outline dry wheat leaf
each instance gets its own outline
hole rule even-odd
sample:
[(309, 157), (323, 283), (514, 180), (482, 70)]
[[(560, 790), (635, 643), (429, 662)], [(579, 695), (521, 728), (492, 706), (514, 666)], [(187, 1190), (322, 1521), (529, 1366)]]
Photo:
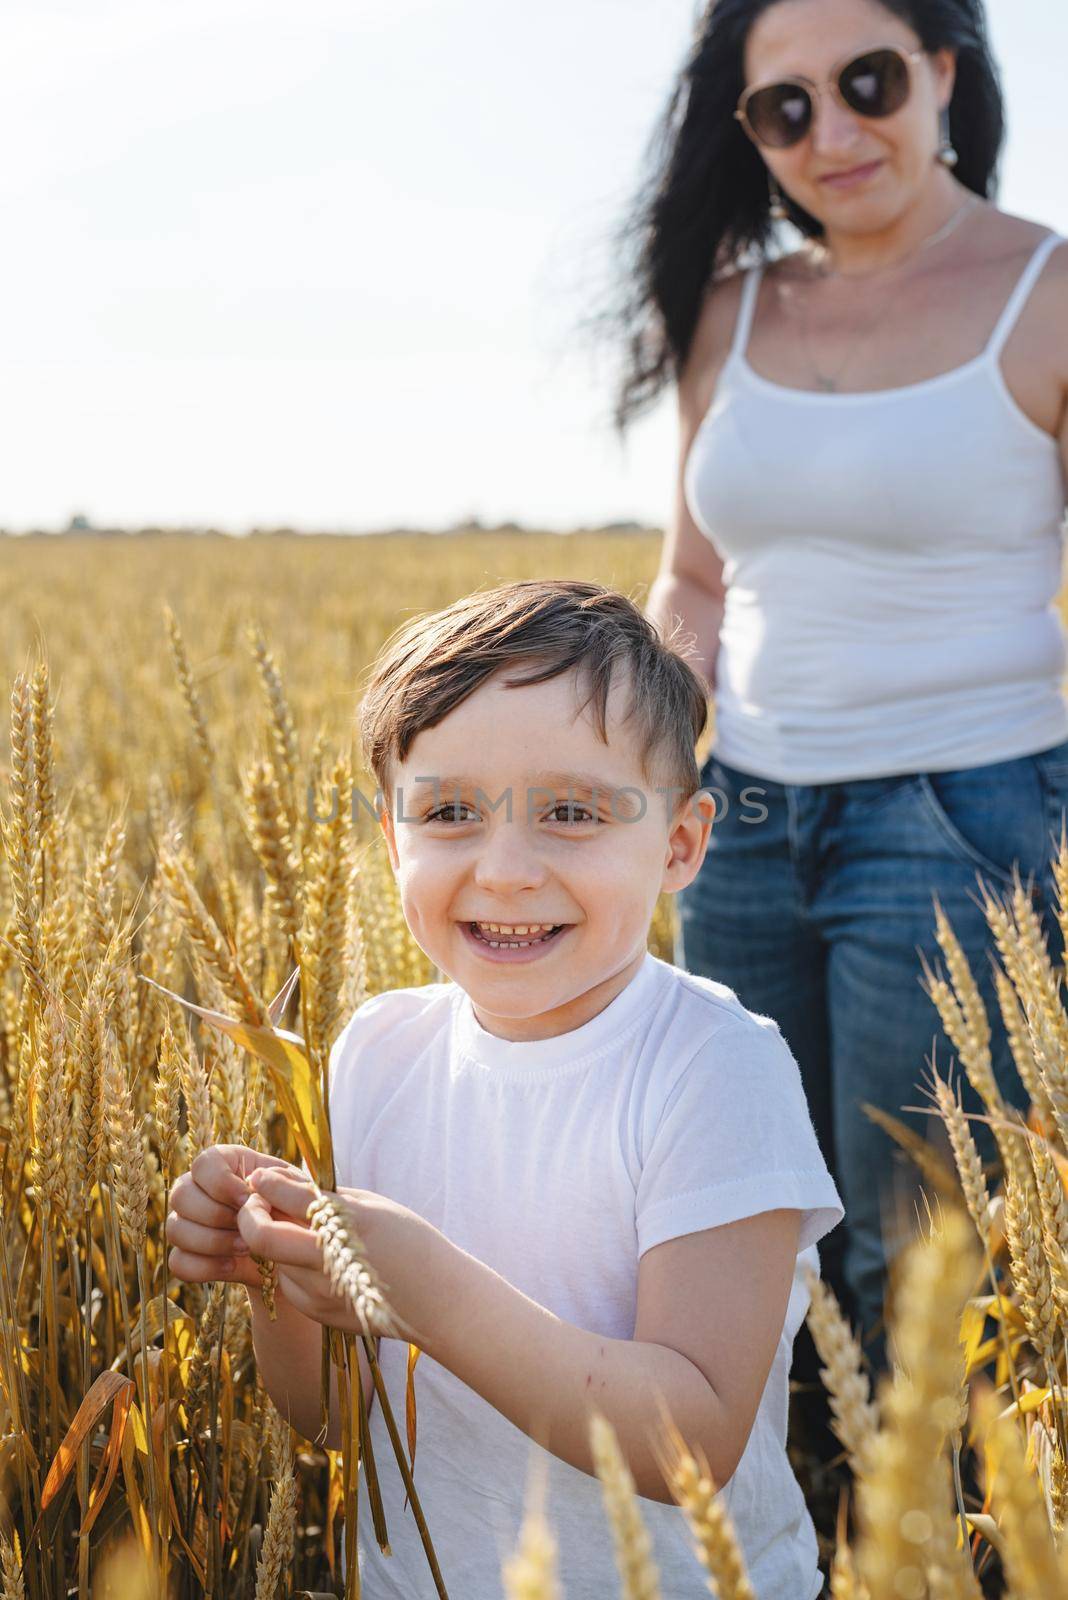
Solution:
[(294, 968), (291, 974), (277, 994), (269, 1003), (267, 1009), (272, 1024), (276, 1026), (287, 1005), (290, 996), (299, 978), (300, 966)]
[(99, 1375), (83, 1399), (51, 1466), (42, 1490), (40, 1514), (26, 1542), (27, 1548), (37, 1536), (47, 1507), (59, 1492), (77, 1461), (80, 1446), (108, 1405), (114, 1403), (108, 1443), (89, 1496), (89, 1500), (80, 1533), (87, 1536), (107, 1499), (117, 1468), (126, 1433), (126, 1424), (135, 1386), (128, 1377), (106, 1370)]
[(326, 1125), (326, 1115), (319, 1083), (308, 1059), (303, 1038), (286, 1030), (267, 1028), (233, 1019), (221, 1013), (186, 1000), (141, 973), (141, 978), (260, 1058), (271, 1071), (274, 1089), (303, 1157), (310, 1169), (319, 1173), (322, 1156), (320, 1132)]
[[(416, 1402), (414, 1383), (414, 1372), (416, 1363), (421, 1352), (418, 1346), (408, 1343), (408, 1350), (405, 1405), (407, 1438), (411, 1468), (414, 1474), (417, 1423)], [(406, 1492), (402, 1511), (407, 1509), (408, 1497)]]
[[(123, 1430), (120, 1446), (124, 1472), (124, 1478), (131, 1520), (146, 1559), (152, 1559), (152, 1540), (150, 1523), (137, 1480), (136, 1451), (132, 1429), (128, 1427)], [(141, 1426), (142, 1436), (144, 1431), (142, 1422)]]

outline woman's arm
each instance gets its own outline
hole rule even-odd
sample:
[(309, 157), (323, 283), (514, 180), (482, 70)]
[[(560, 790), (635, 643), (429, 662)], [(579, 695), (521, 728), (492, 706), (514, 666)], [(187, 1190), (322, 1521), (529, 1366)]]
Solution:
[(696, 635), (698, 666), (713, 689), (726, 590), (722, 579), (723, 563), (712, 544), (691, 516), (685, 497), (684, 476), (689, 451), (706, 409), (710, 377), (716, 373), (729, 347), (738, 297), (737, 285), (729, 280), (707, 296), (688, 357), (677, 383), (678, 425), (678, 449), (674, 508), (662, 548), (660, 566), (649, 593), (645, 611), (663, 637), (669, 632), (674, 615), (680, 617), (684, 629)]
[(720, 627), (722, 622), (724, 603), (723, 595), (707, 588), (691, 577), (662, 569), (652, 583), (645, 608), (646, 614), (664, 638), (670, 632), (675, 616), (680, 619), (684, 630), (695, 634), (697, 645), (693, 661), (709, 684), (710, 689), (714, 689)]

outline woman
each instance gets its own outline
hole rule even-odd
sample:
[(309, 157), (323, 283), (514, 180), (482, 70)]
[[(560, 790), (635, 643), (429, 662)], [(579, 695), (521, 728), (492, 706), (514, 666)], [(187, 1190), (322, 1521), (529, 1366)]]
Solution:
[[(1068, 242), (1043, 225), (1000, 211), (990, 198), (1005, 124), (980, 0), (719, 0), (702, 17), (663, 125), (663, 157), (634, 217), (640, 248), (626, 312), (630, 361), (616, 414), (620, 429), (674, 377), (680, 418), (677, 502), (647, 612), (662, 630), (681, 617), (715, 693), (715, 738), (701, 781), (717, 793), (717, 817), (700, 877), (680, 896), (679, 964), (729, 984), (748, 1008), (775, 1017), (798, 1059), (821, 1144), (846, 1206), (846, 1220), (821, 1250), (823, 1270), (861, 1334), (876, 1374), (889, 1360), (881, 1318), (889, 1264), (923, 1206), (890, 1138), (860, 1108), (866, 1100), (928, 1134), (922, 1086), (931, 1049), (944, 1076), (950, 1054), (936, 1010), (921, 986), (920, 951), (938, 963), (932, 896), (936, 893), (964, 947), (992, 1016), (996, 1075), (1010, 1104), (1027, 1105), (1000, 1025), (976, 873), (997, 892), (1032, 873), (1055, 960), (1061, 959), (1049, 862), (1068, 788), (1065, 633), (1055, 612), (1068, 467)], [(801, 247), (773, 258), (766, 245), (780, 216), (804, 235)], [(994, 1154), (988, 1129), (973, 1123), (983, 1156)], [(964, 1082), (965, 1110), (982, 1109)]]

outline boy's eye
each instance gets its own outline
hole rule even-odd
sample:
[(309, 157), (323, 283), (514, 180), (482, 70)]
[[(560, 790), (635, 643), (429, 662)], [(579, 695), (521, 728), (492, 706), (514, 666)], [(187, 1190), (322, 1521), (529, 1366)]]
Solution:
[(578, 823), (595, 820), (592, 812), (586, 807), (575, 802), (561, 802), (552, 808), (552, 815), (560, 811), (579, 812), (584, 814), (580, 816), (572, 815), (562, 819), (573, 823)]
[(458, 815), (459, 811), (472, 809), (462, 802), (455, 802), (439, 807), (426, 814), (425, 821), (461, 821), (466, 820)]

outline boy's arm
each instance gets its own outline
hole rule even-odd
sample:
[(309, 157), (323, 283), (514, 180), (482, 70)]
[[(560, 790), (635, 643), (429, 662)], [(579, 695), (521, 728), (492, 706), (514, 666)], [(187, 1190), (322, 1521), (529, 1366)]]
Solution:
[[(276, 1320), (271, 1322), (258, 1290), (249, 1289), (254, 1350), (258, 1373), (278, 1410), (307, 1440), (316, 1440), (321, 1428), (320, 1404), (323, 1325), (299, 1312), (280, 1292), (275, 1295)], [(330, 1368), (329, 1428), (322, 1448), (340, 1449), (341, 1424), (336, 1371), (331, 1361)], [(360, 1338), (355, 1341), (368, 1416), (375, 1399), (372, 1376)]]
[[(614, 1429), (641, 1496), (671, 1503), (673, 1498), (658, 1466), (655, 1446), (662, 1437), (662, 1402), (690, 1446), (700, 1447), (720, 1488), (731, 1478), (744, 1451), (783, 1330), (799, 1251), (801, 1209), (782, 1206), (663, 1241), (645, 1250), (639, 1259), (637, 1313), (633, 1338), (614, 1338), (585, 1330), (558, 1317), (407, 1207), (373, 1191), (341, 1189), (369, 1258), (388, 1285), (389, 1305), (411, 1341), (552, 1454), (592, 1476), (589, 1413), (600, 1409)], [(268, 1170), (249, 1179), (263, 1204), (242, 1209), (239, 1230), (252, 1251), (280, 1262), (290, 1257), (308, 1275), (310, 1303), (320, 1296), (326, 1323), (338, 1317), (338, 1305), (319, 1264), (306, 1267), (307, 1241), (271, 1211), (305, 1217), (308, 1183)], [(781, 1191), (796, 1193), (795, 1173)]]
[(671, 1240), (644, 1253), (639, 1263), (639, 1305), (633, 1339), (602, 1337), (563, 1320), (443, 1236), (432, 1270), (413, 1275), (399, 1301), (416, 1326), (424, 1329), (423, 1349), (553, 1455), (590, 1474), (594, 1472), (589, 1435), (589, 1414), (596, 1407), (613, 1426), (640, 1496), (670, 1504), (674, 1501), (657, 1464), (653, 1441), (662, 1439), (659, 1393), (689, 1446), (702, 1448), (719, 1488), (732, 1477), (747, 1443), (785, 1321), (796, 1262), (801, 1212), (779, 1208)]

